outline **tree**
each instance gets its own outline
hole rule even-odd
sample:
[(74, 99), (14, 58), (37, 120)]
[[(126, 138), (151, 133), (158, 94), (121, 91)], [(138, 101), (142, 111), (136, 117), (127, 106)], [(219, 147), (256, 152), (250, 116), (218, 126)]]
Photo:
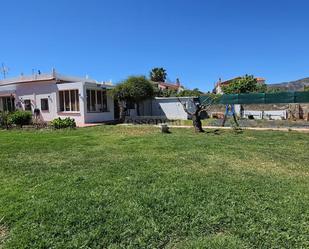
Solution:
[(154, 94), (158, 97), (197, 97), (202, 95), (205, 94), (198, 89), (199, 88), (195, 88), (192, 90), (186, 89), (182, 91), (179, 92), (175, 89), (160, 89)]
[(158, 89), (156, 92), (156, 97), (176, 97), (178, 93), (178, 91), (174, 89)]
[(244, 75), (246, 76), (233, 80), (230, 84), (226, 85), (224, 85), (223, 84), (222, 89), (225, 94), (232, 94), (247, 93), (260, 92), (264, 92), (268, 89), (267, 88), (265, 84), (259, 84), (256, 79), (253, 75)]
[(136, 104), (137, 106), (137, 115), (139, 115), (139, 102), (145, 100), (145, 99), (153, 97), (154, 93), (154, 89), (152, 84), (143, 76), (131, 76), (111, 90), (111, 93), (114, 98), (118, 101), (120, 112), (120, 121), (124, 122), (125, 116), (125, 111), (124, 102), (132, 102)]
[(204, 103), (197, 103), (194, 101), (190, 100), (188, 100), (192, 102), (193, 110), (191, 111), (188, 110), (188, 106), (184, 103), (178, 98), (179, 103), (181, 103), (185, 112), (191, 116), (194, 128), (195, 128), (195, 132), (204, 132), (203, 128), (202, 127), (202, 113), (204, 112), (208, 113), (207, 112), (211, 106), (215, 103), (218, 97), (219, 96), (212, 95), (208, 95), (204, 101), (202, 102)]
[(278, 88), (268, 88), (266, 92), (269, 93), (273, 93), (286, 92), (287, 90), (286, 89)]
[(186, 89), (182, 91), (177, 94), (178, 97), (197, 97), (202, 95), (204, 93), (202, 92), (197, 88), (195, 88), (192, 90)]
[(151, 81), (158, 82), (165, 82), (167, 75), (166, 70), (163, 68), (153, 68), (150, 73), (150, 77)]

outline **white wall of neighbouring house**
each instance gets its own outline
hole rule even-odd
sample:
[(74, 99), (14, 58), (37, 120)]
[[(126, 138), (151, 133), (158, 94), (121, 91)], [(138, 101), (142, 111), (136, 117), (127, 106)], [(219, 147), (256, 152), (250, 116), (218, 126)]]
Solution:
[(222, 87), (219, 85), (218, 84), (215, 88), (216, 95), (217, 94), (223, 94)]
[(162, 116), (168, 118), (166, 119), (175, 120), (186, 120), (188, 119), (188, 115), (185, 111), (182, 104), (182, 103), (187, 105), (188, 105), (188, 99), (181, 98), (181, 102), (182, 102), (181, 104), (177, 98), (155, 98), (157, 99), (153, 100), (153, 104), (152, 109), (155, 116)]
[[(186, 105), (189, 111), (192, 111), (192, 107), (194, 110), (193, 98), (189, 97), (183, 97), (179, 98), (173, 97), (157, 97), (157, 98), (150, 100), (142, 101), (144, 102), (140, 104), (140, 115), (143, 116), (147, 116), (160, 117), (172, 120), (186, 120), (190, 117), (189, 116), (185, 111), (182, 104)], [(130, 109), (130, 117), (136, 117), (136, 111), (134, 112), (133, 113)], [(182, 103), (179, 102), (180, 99)]]

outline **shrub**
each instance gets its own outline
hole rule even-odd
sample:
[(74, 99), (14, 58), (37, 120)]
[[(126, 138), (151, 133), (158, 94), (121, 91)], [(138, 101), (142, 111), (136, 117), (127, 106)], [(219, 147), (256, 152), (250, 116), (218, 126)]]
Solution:
[(8, 115), (9, 122), (13, 124), (21, 127), (25, 125), (29, 125), (31, 123), (32, 119), (32, 113), (27, 111), (22, 111), (18, 110)]
[(10, 128), (12, 124), (10, 119), (9, 117), (9, 113), (7, 112), (0, 112), (0, 128), (4, 128), (6, 129)]
[(73, 128), (77, 127), (76, 126), (76, 124), (75, 120), (68, 117), (64, 119), (61, 119), (60, 117), (55, 119), (51, 122), (51, 126), (56, 129)]

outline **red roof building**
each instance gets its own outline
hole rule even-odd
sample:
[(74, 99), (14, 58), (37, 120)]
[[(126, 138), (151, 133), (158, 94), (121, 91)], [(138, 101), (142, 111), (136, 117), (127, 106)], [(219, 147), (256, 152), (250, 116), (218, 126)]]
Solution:
[(157, 82), (152, 82), (159, 88), (157, 89), (164, 90), (177, 90), (175, 91), (180, 92), (184, 90), (184, 88), (179, 81), (178, 79), (176, 82), (176, 83)]
[[(221, 77), (217, 83), (216, 82), (215, 88), (213, 92), (217, 94), (223, 94), (222, 86), (225, 86), (230, 84), (235, 80), (242, 78), (240, 77), (235, 77), (235, 78), (224, 81), (221, 80)], [(264, 78), (260, 77), (256, 77), (257, 83), (263, 85), (261, 84), (265, 84), (266, 80)]]

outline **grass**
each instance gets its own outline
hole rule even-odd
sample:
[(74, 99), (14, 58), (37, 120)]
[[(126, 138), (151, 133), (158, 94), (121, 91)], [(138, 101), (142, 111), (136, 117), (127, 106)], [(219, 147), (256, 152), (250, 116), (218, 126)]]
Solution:
[(181, 248), (309, 248), (309, 134), (295, 133), (245, 131), (241, 134), (237, 134), (232, 131), (220, 131), (218, 136), (213, 133), (195, 134), (192, 129), (172, 129), (172, 134), (160, 134), (158, 128), (148, 127), (130, 127), (101, 126), (74, 130), (54, 131), (0, 131), (0, 248)]

